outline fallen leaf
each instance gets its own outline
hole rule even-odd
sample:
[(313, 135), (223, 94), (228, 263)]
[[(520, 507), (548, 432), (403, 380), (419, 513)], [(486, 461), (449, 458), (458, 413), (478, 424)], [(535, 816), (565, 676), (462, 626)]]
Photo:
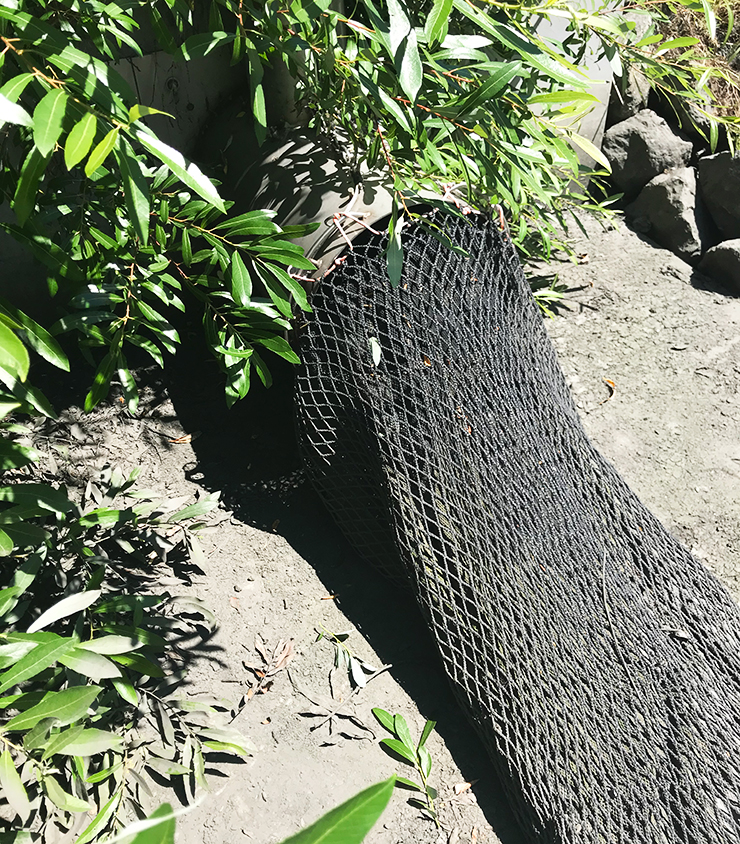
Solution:
[(229, 605), (238, 611), (240, 610), (239, 599), (237, 596), (230, 596), (229, 599)]
[(429, 368), (432, 364), (430, 358), (424, 354), (423, 359), (424, 365), (428, 366)]
[(588, 253), (579, 253), (577, 256), (578, 264), (588, 264), (590, 261), (590, 257)]
[(477, 827), (473, 827), (471, 834), (471, 844), (477, 844), (478, 838), (478, 831)]
[(464, 782), (455, 784), (453, 788), (455, 795), (459, 795), (470, 789), (477, 780), (470, 782)]
[(610, 400), (614, 395), (616, 391), (616, 384), (611, 380), (607, 378), (602, 378), (609, 388), (609, 394), (607, 398), (600, 402), (600, 404), (603, 404)]
[(183, 444), (188, 443), (192, 441), (192, 434), (187, 434), (167, 440), (173, 444)]
[(331, 595), (324, 596), (320, 599), (323, 600), (333, 600), (338, 597), (336, 594), (329, 594)]
[(270, 529), (274, 532), (276, 531), (280, 523), (280, 519), (276, 519), (273, 523)]

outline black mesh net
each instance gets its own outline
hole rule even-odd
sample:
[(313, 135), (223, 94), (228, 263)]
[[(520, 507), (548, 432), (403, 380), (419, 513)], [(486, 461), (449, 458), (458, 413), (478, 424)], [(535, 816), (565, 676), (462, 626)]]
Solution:
[(419, 224), (405, 231), (403, 279), (396, 290), (387, 281), (384, 237), (372, 238), (349, 253), (345, 262), (318, 284), (312, 300), (314, 311), (301, 333), (302, 366), (296, 387), (299, 434), (307, 469), (332, 513), (361, 554), (379, 568), (410, 583), (436, 640), (449, 679), (489, 751), (516, 815), (532, 841), (642, 844), (740, 842), (740, 614), (727, 592), (653, 517), (586, 437), (512, 245), (493, 223), (441, 215), (434, 219), (468, 256), (449, 250)]

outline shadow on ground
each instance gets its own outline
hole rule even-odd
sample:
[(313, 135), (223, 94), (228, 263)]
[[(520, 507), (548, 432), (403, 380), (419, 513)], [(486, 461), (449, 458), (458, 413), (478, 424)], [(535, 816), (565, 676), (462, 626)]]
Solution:
[(362, 562), (344, 537), (301, 472), (293, 422), (292, 367), (274, 359), (269, 362), (276, 382), (269, 391), (257, 383), (244, 401), (227, 411), (221, 377), (206, 348), (194, 336), (179, 350), (175, 364), (167, 369), (167, 387), (183, 429), (194, 434), (193, 445), (198, 464), (185, 467), (188, 476), (210, 491), (220, 490), (224, 502), (242, 522), (264, 530), (277, 530), (312, 567), (345, 614), (362, 633), (384, 663), (393, 663), (392, 674), (427, 718), (437, 721), (437, 729), (466, 780), (480, 775), (481, 769), (491, 771), (489, 776), (473, 787), (480, 807), (503, 844), (521, 844), (521, 835), (507, 805), (498, 797), (501, 791), (482, 745), (453, 696), (435, 652), (435, 646), (411, 594), (404, 593)]

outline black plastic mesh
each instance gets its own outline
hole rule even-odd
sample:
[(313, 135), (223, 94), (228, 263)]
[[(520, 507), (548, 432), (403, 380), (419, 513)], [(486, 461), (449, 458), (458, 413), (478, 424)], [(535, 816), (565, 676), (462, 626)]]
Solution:
[[(642, 844), (740, 842), (740, 614), (724, 588), (658, 523), (586, 437), (512, 245), (493, 223), (436, 217), (468, 259), (444, 247), (421, 225), (405, 231), (403, 279), (395, 291), (387, 280), (383, 237), (359, 245), (314, 291), (312, 314), (302, 332), (297, 398), (300, 444), (309, 473), (339, 524), (363, 556), (385, 572), (409, 580), (434, 635), (449, 679), (490, 752), (517, 816), (533, 841)], [(382, 351), (378, 365), (372, 361), (375, 341)]]

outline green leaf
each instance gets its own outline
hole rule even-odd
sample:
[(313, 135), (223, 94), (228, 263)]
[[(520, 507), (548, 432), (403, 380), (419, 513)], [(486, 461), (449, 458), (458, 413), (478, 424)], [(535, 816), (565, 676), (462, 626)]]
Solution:
[(423, 70), (419, 53), (415, 31), (412, 27), (402, 3), (398, 0), (387, 0), (387, 4), (390, 21), (390, 44), (392, 56), (395, 64), (401, 86), (410, 100), (414, 103), (423, 82)]
[(262, 83), (264, 71), (258, 52), (251, 45), (247, 51), (249, 66), (249, 77), (251, 97), (251, 103), (254, 132), (260, 147), (267, 136), (267, 124), (265, 98)]
[[(56, 273), (74, 282), (85, 282), (85, 277), (69, 255), (49, 238), (39, 233), (26, 231), (14, 225), (0, 222), (0, 228), (28, 247), (39, 261)], [(33, 207), (33, 203), (28, 210), (27, 217)], [(35, 203), (35, 191), (33, 197)]]
[(394, 717), (394, 733), (404, 744), (410, 751), (416, 751), (416, 746), (412, 739), (408, 725), (404, 717), (397, 713)]
[(30, 364), (28, 353), (25, 347), (12, 330), (0, 321), (0, 365), (20, 381), (26, 381)]
[(78, 649), (86, 650), (100, 654), (113, 655), (129, 653), (141, 647), (143, 643), (138, 640), (127, 636), (111, 635), (104, 636), (79, 643)]
[(395, 785), (395, 776), (387, 780), (370, 787), (326, 814), (312, 825), (286, 840), (281, 844), (360, 844), (381, 815), (389, 801)]
[(5, 471), (9, 469), (22, 467), (38, 460), (38, 455), (34, 450), (17, 444), (3, 438), (0, 442), (0, 471)]
[(407, 778), (398, 776), (396, 779), (396, 786), (403, 786), (415, 791), (423, 792), (423, 787), (417, 783)]
[[(0, 557), (7, 556), (11, 553), (14, 547), (13, 540), (4, 530), (0, 529)], [(0, 599), (0, 618), (8, 611), (2, 608), (2, 602)]]
[(118, 693), (124, 701), (134, 706), (138, 706), (139, 702), (139, 697), (136, 689), (132, 683), (123, 676), (118, 678), (112, 678), (111, 682)]
[(232, 255), (231, 266), (231, 290), (234, 301), (238, 305), (245, 305), (249, 303), (251, 297), (252, 287), (251, 277), (238, 251), (235, 250)]
[(6, 749), (0, 756), (0, 784), (2, 788), (3, 795), (13, 810), (21, 819), (25, 823), (30, 815), (31, 807), (27, 794), (9, 751)]
[(136, 104), (130, 108), (128, 118), (130, 123), (134, 123), (143, 117), (156, 114), (160, 114), (172, 119), (176, 119), (173, 115), (153, 107), (145, 106), (140, 104)]
[(56, 88), (47, 93), (40, 101), (34, 111), (33, 122), (34, 126), (33, 133), (35, 144), (42, 156), (46, 157), (52, 153), (61, 134), (68, 99), (68, 95), (63, 88)]
[(70, 501), (64, 493), (45, 484), (39, 483), (25, 483), (23, 484), (14, 484), (0, 487), (0, 501), (8, 502), (12, 504), (29, 508), (35, 513), (41, 514), (52, 513), (62, 516), (74, 508), (74, 504)]
[(146, 760), (145, 765), (163, 776), (183, 776), (191, 773), (189, 768), (173, 760), (164, 759), (156, 756), (151, 756)]
[(103, 679), (117, 678), (121, 677), (120, 669), (109, 659), (100, 654), (80, 648), (75, 648), (59, 658), (59, 662), (78, 673), (97, 682)]
[(75, 166), (88, 154), (96, 133), (97, 125), (97, 119), (93, 113), (88, 112), (77, 122), (68, 135), (65, 145), (64, 153), (66, 169), (70, 170)]
[(110, 750), (118, 750), (124, 742), (122, 738), (108, 731), (93, 728), (80, 730), (72, 728), (55, 737), (54, 743), (49, 745), (44, 753), (42, 758), (47, 759), (54, 755), (79, 756), (90, 756)]
[(278, 212), (267, 210), (255, 210), (225, 221), (216, 226), (214, 230), (221, 231), (227, 236), (231, 235), (254, 236), (278, 234), (282, 231), (272, 220)]
[(91, 388), (85, 397), (84, 408), (85, 412), (89, 412), (95, 407), (107, 396), (109, 389), (111, 380), (116, 367), (117, 356), (112, 353), (108, 353), (102, 359), (95, 374)]
[(59, 601), (43, 613), (36, 620), (28, 629), (27, 633), (35, 633), (61, 619), (69, 616), (88, 608), (101, 596), (101, 590), (90, 590), (73, 594)]
[(372, 709), (372, 713), (383, 727), (389, 732), (394, 733), (394, 720), (392, 715), (383, 709), (377, 707)]
[(40, 181), (45, 172), (49, 157), (44, 155), (34, 146), (26, 157), (21, 168), (20, 176), (12, 202), (12, 206), (19, 224), (23, 227), (34, 209)]
[(45, 328), (41, 326), (23, 312), (13, 306), (5, 300), (0, 299), (0, 313), (4, 313), (11, 317), (25, 332), (27, 344), (42, 357), (56, 367), (65, 371), (69, 371), (69, 363), (67, 358), (58, 343)]
[(171, 515), (167, 520), (168, 523), (172, 523), (195, 517), (201, 516), (217, 507), (220, 496), (220, 492), (215, 492), (207, 495), (197, 502), (185, 507)]
[(417, 750), (425, 746), (426, 741), (436, 725), (436, 721), (427, 720), (423, 729), (422, 734), (419, 741), (417, 746)]
[(0, 693), (35, 676), (56, 662), (76, 645), (76, 639), (60, 638), (55, 639), (38, 645), (11, 668), (0, 675)]
[(30, 114), (20, 106), (15, 103), (10, 101), (4, 94), (0, 93), (0, 121), (21, 125), (28, 127), (33, 127), (33, 120)]
[(382, 739), (380, 745), (386, 750), (391, 752), (391, 755), (395, 755), (399, 756), (406, 762), (416, 768), (417, 759), (415, 750), (410, 750), (403, 742), (396, 739)]
[(224, 214), (226, 211), (224, 204), (211, 180), (206, 177), (194, 163), (188, 162), (180, 152), (139, 128), (135, 128), (132, 133), (144, 147), (161, 161), (188, 187), (195, 191), (204, 199)]
[(171, 804), (165, 803), (150, 815), (148, 819), (131, 824), (123, 830), (123, 834), (130, 835), (135, 833), (135, 837), (131, 840), (129, 844), (174, 844), (176, 823)]
[(104, 137), (93, 149), (84, 168), (85, 175), (89, 178), (101, 167), (108, 156), (115, 147), (119, 137), (120, 127), (115, 127), (108, 132)]
[(60, 726), (65, 726), (82, 718), (102, 690), (100, 686), (77, 686), (58, 692), (47, 692), (40, 703), (13, 717), (2, 728), (7, 731), (22, 730), (28, 730), (45, 718), (53, 718)]
[(394, 206), (389, 227), (389, 241), (386, 254), (389, 279), (392, 287), (397, 287), (401, 281), (403, 266), (403, 249), (401, 237), (401, 232), (405, 222), (405, 219), (402, 214), (399, 217), (397, 206)]
[(565, 90), (547, 93), (534, 95), (526, 99), (527, 105), (538, 103), (543, 103), (548, 104), (553, 103), (557, 104), (577, 101), (594, 102), (599, 102), (598, 98), (588, 92), (582, 91), (576, 91)]
[(194, 35), (188, 37), (175, 53), (174, 56), (175, 60), (187, 61), (208, 55), (212, 50), (223, 44), (231, 43), (237, 36), (233, 33), (229, 33), (222, 31), (213, 32)]
[(64, 811), (77, 813), (89, 811), (91, 807), (88, 803), (64, 791), (57, 781), (53, 776), (45, 776), (42, 780), (42, 785), (50, 799), (56, 806)]
[(293, 364), (300, 364), (300, 359), (290, 346), (288, 342), (284, 337), (276, 335), (277, 336), (266, 338), (254, 338), (253, 343), (261, 345)]
[(452, 5), (452, 0), (434, 0), (433, 6), (425, 25), (425, 33), (429, 46), (432, 47), (441, 40), (446, 29)]
[(420, 747), (418, 751), (418, 755), (420, 766), (425, 778), (428, 778), (431, 772), (432, 764), (431, 756), (426, 747)]
[(164, 672), (157, 664), (149, 660), (145, 657), (137, 653), (131, 653), (127, 654), (112, 655), (111, 659), (127, 668), (132, 669), (138, 673), (151, 677), (158, 678), (164, 677)]
[(141, 165), (135, 156), (131, 147), (127, 142), (122, 142), (116, 152), (116, 158), (122, 175), (125, 201), (130, 220), (143, 246), (148, 244), (150, 212), (150, 200), (148, 180), (142, 172)]
[(85, 828), (80, 836), (76, 839), (75, 844), (88, 844), (96, 838), (99, 832), (103, 830), (108, 821), (115, 811), (120, 801), (123, 794), (123, 790), (117, 790), (104, 806), (101, 809), (90, 824)]
[(574, 132), (568, 135), (571, 140), (592, 158), (604, 167), (611, 174), (611, 166), (608, 160), (602, 151), (586, 138)]

